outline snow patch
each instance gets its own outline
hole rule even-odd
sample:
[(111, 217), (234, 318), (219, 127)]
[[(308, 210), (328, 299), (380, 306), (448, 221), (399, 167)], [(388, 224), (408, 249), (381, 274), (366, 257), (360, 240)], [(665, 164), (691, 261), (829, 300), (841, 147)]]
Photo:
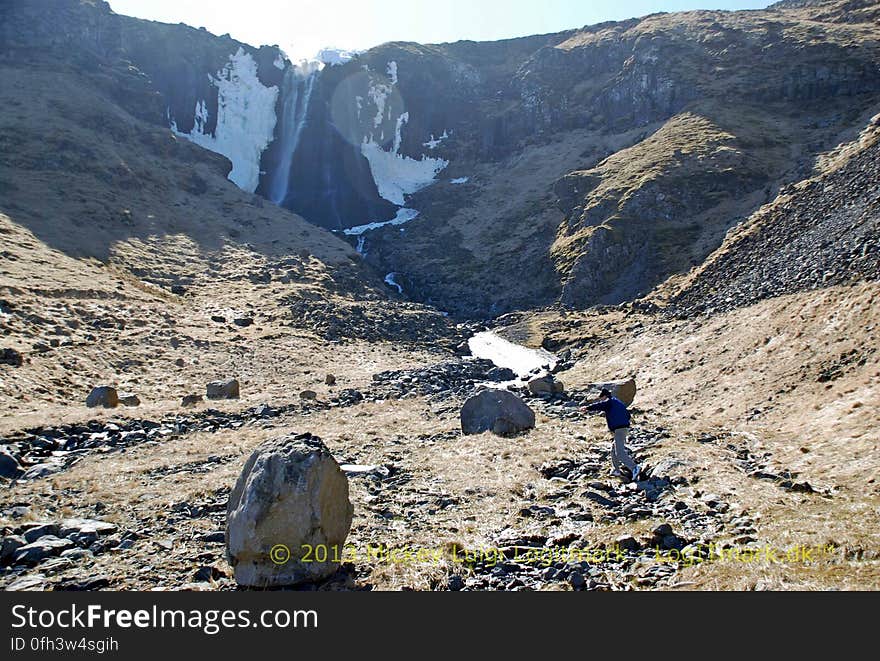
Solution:
[(450, 183), (454, 185), (459, 185), (468, 183), (469, 179), (469, 177), (463, 177), (461, 178), (452, 179), (451, 178)]
[(491, 331), (486, 331), (474, 335), (468, 342), (471, 352), (475, 357), (489, 360), (499, 367), (512, 369), (521, 379), (527, 376), (535, 369), (553, 368), (556, 364), (558, 359), (554, 354), (542, 349), (533, 349), (510, 342)]
[(376, 222), (354, 227), (344, 230), (344, 234), (350, 236), (361, 236), (366, 232), (375, 230), (387, 226), (393, 226), (402, 225), (416, 218), (419, 214), (418, 210), (402, 208), (397, 211), (395, 218), (388, 221), (380, 222)]
[(274, 59), (273, 65), (280, 70), (284, 70), (286, 66), (285, 56), (283, 52), (279, 49), (278, 53), (275, 60)]
[(342, 65), (357, 57), (360, 51), (336, 48), (334, 47), (326, 47), (317, 52), (316, 59), (322, 63), (329, 66), (337, 66)]
[(395, 287), (398, 291), (398, 293), (402, 295), (404, 292), (403, 288), (396, 282), (395, 277), (398, 275), (395, 273), (389, 273), (385, 278), (384, 282), (390, 286)]
[[(373, 178), (381, 197), (401, 207), (405, 204), (405, 196), (416, 192), (434, 182), (438, 173), (448, 165), (448, 161), (423, 155), (419, 160), (400, 154), (403, 127), (409, 122), (409, 112), (401, 112), (395, 121), (395, 130), (391, 151), (386, 150), (382, 146), (385, 142), (384, 130), (380, 131), (378, 141), (372, 132), (364, 134), (361, 146), (361, 153), (368, 160)], [(379, 81), (373, 80), (368, 92), (370, 99), (376, 108), (372, 128), (377, 130), (392, 119), (392, 108), (389, 98), (398, 82), (398, 65), (394, 60), (387, 64), (387, 79)], [(356, 98), (359, 115), (362, 107), (362, 99)]]
[[(448, 165), (448, 160), (424, 157), (419, 160), (398, 154), (398, 148), (390, 152), (384, 150), (371, 139), (365, 139), (361, 146), (361, 152), (368, 161), (380, 196), (393, 203), (401, 206), (405, 204), (405, 195), (413, 194), (434, 182), (438, 173)], [(399, 145), (399, 139), (395, 137), (395, 145)], [(398, 131), (402, 124), (398, 121)]]
[(363, 234), (361, 234), (358, 239), (356, 248), (356, 252), (363, 257), (367, 255), (365, 246), (366, 242), (366, 236)]
[(218, 92), (218, 115), (214, 134), (207, 133), (208, 110), (205, 100), (196, 102), (194, 129), (188, 134), (180, 132), (172, 117), (170, 122), (172, 131), (207, 149), (223, 155), (231, 160), (233, 167), (228, 178), (245, 191), (254, 192), (259, 184), (261, 155), (273, 139), (276, 122), (275, 107), (279, 91), (277, 86), (265, 87), (257, 78), (257, 64), (251, 55), (239, 47), (238, 51), (230, 56), (228, 64), (210, 79)]
[(445, 129), (443, 133), (440, 137), (435, 139), (434, 134), (431, 134), (430, 140), (422, 144), (426, 147), (432, 151), (437, 148), (443, 141), (449, 137), (448, 133)]
[(391, 85), (393, 86), (397, 85), (398, 81), (398, 67), (396, 61), (390, 61), (387, 66), (386, 70), (389, 77), (391, 81)]

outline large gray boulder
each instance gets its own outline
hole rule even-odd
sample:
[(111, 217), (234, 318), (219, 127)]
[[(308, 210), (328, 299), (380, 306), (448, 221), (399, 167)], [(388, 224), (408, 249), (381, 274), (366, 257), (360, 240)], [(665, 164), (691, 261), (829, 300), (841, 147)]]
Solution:
[(535, 413), (524, 401), (514, 394), (506, 390), (486, 390), (467, 400), (462, 409), (460, 415), (462, 431), (466, 435), (472, 435), (490, 432), (500, 436), (510, 436), (534, 428), (535, 424)]
[[(351, 527), (353, 510), (349, 497), (348, 480), (327, 448), (319, 438), (307, 434), (299, 436), (287, 436), (264, 442), (249, 458), (227, 503), (226, 555), (239, 585), (262, 588), (283, 587), (321, 580), (333, 574), (339, 568), (338, 560)], [(312, 549), (310, 558), (306, 546)]]
[(110, 386), (98, 386), (93, 389), (88, 396), (86, 402), (86, 406), (90, 408), (100, 407), (111, 408), (116, 408), (119, 404), (119, 397), (116, 389)]
[(240, 396), (240, 385), (237, 379), (229, 379), (231, 380), (213, 382), (208, 384), (206, 390), (207, 399), (212, 400), (219, 400), (238, 399)]

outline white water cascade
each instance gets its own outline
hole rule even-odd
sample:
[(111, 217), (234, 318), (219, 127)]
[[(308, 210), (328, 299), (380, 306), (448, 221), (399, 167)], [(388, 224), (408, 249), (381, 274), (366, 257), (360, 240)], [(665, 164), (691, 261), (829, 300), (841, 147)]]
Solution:
[(289, 194), (289, 182), (294, 156), (297, 150), (306, 121), (310, 101), (318, 71), (317, 67), (307, 66), (301, 67), (290, 67), (285, 73), (282, 85), (282, 115), (280, 119), (280, 151), (279, 164), (272, 177), (269, 188), (269, 197), (273, 203), (281, 205)]

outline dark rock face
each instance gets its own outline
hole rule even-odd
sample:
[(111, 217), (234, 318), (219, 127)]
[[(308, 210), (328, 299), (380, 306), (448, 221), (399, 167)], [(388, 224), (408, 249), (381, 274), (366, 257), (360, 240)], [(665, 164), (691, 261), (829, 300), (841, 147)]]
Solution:
[(535, 427), (535, 412), (517, 396), (507, 390), (486, 390), (468, 400), (463, 406), (460, 414), (462, 431), (466, 435), (475, 435), (490, 431), (498, 436), (511, 436)]

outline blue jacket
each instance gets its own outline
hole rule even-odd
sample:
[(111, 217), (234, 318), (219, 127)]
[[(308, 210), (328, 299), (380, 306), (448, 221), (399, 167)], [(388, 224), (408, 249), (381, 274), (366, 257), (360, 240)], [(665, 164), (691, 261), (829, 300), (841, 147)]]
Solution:
[(631, 416), (625, 404), (615, 397), (597, 402), (587, 407), (587, 410), (593, 412), (604, 412), (609, 429), (612, 431), (630, 426)]

